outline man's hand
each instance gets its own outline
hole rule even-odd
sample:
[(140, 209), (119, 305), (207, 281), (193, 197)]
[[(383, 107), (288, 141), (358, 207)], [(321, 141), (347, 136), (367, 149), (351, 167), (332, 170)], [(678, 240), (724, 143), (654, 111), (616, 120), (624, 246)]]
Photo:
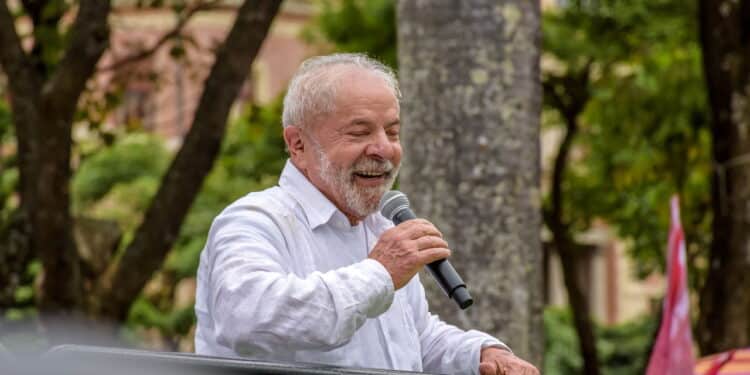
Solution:
[(539, 371), (534, 366), (523, 360), (517, 357), (509, 351), (495, 347), (486, 347), (481, 352), (479, 369), (481, 375), (540, 375)]
[(417, 219), (404, 222), (384, 232), (381, 236), (368, 257), (382, 263), (390, 274), (396, 290), (400, 289), (409, 282), (412, 278), (424, 265), (440, 259), (447, 258), (450, 254), (447, 243), (443, 240), (442, 235), (431, 223), (423, 219)]

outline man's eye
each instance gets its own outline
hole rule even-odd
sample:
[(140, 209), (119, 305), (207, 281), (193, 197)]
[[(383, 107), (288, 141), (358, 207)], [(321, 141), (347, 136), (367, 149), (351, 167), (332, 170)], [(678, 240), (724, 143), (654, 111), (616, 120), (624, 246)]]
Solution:
[(368, 132), (364, 131), (359, 131), (355, 132), (349, 132), (348, 134), (351, 136), (359, 137), (361, 136), (365, 136), (369, 134)]

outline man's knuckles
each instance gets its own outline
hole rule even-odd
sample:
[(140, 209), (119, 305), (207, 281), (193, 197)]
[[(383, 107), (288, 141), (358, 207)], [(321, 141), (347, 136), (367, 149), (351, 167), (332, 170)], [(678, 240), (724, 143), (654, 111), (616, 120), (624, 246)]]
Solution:
[(480, 375), (496, 375), (497, 371), (497, 367), (492, 363), (488, 363), (484, 362), (486, 363), (480, 363), (479, 369)]

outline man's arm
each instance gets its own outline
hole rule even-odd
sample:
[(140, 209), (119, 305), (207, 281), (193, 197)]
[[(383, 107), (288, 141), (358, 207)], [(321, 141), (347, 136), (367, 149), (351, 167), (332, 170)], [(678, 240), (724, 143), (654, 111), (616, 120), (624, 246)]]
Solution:
[(485, 333), (474, 330), (465, 331), (442, 321), (435, 315), (430, 314), (423, 286), (417, 275), (407, 287), (416, 327), (420, 337), (423, 365), (424, 371), (431, 373), (460, 374), (478, 374), (481, 352), (482, 348), (494, 345), (504, 350), (511, 351), (504, 343)]
[(246, 207), (223, 213), (213, 224), (206, 249), (207, 255), (202, 261), (208, 262), (210, 268), (207, 291), (210, 314), (218, 343), (232, 349), (239, 355), (254, 355), (302, 349), (332, 349), (347, 343), (358, 328), (369, 318), (377, 316), (388, 309), (393, 299), (393, 284), (387, 270), (377, 262), (371, 259), (325, 273), (315, 272), (303, 278), (292, 273), (283, 254), (289, 250), (279, 227), (278, 218), (259, 207)]
[(485, 333), (474, 330), (465, 331), (441, 321), (437, 316), (429, 313), (423, 286), (417, 277), (408, 285), (410, 302), (414, 315), (415, 323), (420, 336), (423, 364), (425, 372), (453, 374), (478, 374), (485, 375), (504, 374), (539, 375), (538, 371), (531, 365), (516, 357), (504, 343)]

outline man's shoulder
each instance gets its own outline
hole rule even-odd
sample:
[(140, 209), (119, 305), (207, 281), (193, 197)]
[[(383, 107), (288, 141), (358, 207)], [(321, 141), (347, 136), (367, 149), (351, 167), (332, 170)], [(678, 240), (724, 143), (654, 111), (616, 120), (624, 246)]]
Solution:
[(217, 219), (225, 216), (246, 215), (251, 215), (286, 216), (293, 215), (297, 205), (296, 201), (286, 192), (278, 186), (274, 186), (264, 190), (255, 192), (251, 192), (236, 200), (225, 208), (217, 217)]

